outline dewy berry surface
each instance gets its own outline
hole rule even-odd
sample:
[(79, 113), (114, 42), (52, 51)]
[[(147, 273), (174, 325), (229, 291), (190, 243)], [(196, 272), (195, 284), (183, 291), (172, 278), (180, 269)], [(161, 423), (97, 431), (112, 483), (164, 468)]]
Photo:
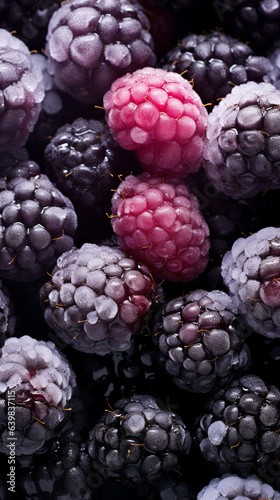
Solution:
[(120, 246), (141, 262), (145, 263), (156, 276), (162, 279), (167, 279), (171, 281), (191, 281), (204, 270), (208, 262), (209, 238), (209, 229), (199, 210), (199, 204), (197, 198), (190, 193), (186, 185), (177, 178), (165, 183), (160, 177), (154, 177), (147, 173), (136, 176), (128, 176), (119, 186), (112, 198), (112, 220), (113, 230), (117, 235)]
[(144, 169), (153, 174), (157, 174), (169, 177), (186, 177), (189, 173), (197, 171), (201, 163), (203, 147), (208, 116), (199, 96), (192, 88), (191, 84), (180, 75), (158, 68), (154, 69), (147, 67), (124, 76), (115, 81), (104, 97), (104, 104), (108, 123), (112, 130), (117, 141), (124, 149), (135, 150), (136, 154)]

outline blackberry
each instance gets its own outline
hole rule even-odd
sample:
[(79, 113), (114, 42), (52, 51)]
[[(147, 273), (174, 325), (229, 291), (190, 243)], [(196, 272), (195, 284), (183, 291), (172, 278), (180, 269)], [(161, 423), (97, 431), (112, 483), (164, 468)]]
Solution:
[[(67, 416), (73, 389), (76, 384), (76, 377), (66, 359), (56, 348), (52, 342), (38, 341), (28, 336), (24, 336), (20, 338), (8, 338), (1, 350), (0, 371), (0, 452), (9, 455), (12, 448), (16, 455), (29, 455), (43, 448), (46, 442), (51, 439)], [(10, 429), (14, 432), (14, 447), (9, 445), (11, 440), (10, 435)], [(15, 428), (12, 427), (15, 420)], [(11, 419), (12, 424), (8, 424)]]
[(162, 279), (167, 279), (171, 281), (191, 281), (204, 270), (208, 262), (209, 239), (208, 241), (209, 229), (200, 212), (197, 198), (191, 194), (184, 183), (177, 179), (172, 179), (166, 182), (161, 178), (145, 173), (137, 176), (128, 176), (119, 186), (112, 198), (112, 210), (113, 216), (112, 220), (113, 230), (117, 235), (120, 246), (140, 262), (144, 263), (151, 269), (152, 273)]
[[(100, 238), (109, 231), (110, 222), (106, 214), (110, 211), (112, 191), (116, 189), (122, 176), (128, 175), (135, 166), (137, 171), (137, 164), (130, 152), (124, 151), (115, 141), (106, 123), (98, 120), (87, 120), (83, 118), (78, 118), (71, 124), (67, 124), (58, 129), (54, 137), (46, 148), (45, 155), (46, 172), (55, 184), (73, 203), (79, 219), (79, 230), (81, 225), (85, 226), (93, 234)], [(89, 228), (89, 217), (93, 222)]]
[(270, 65), (268, 61), (265, 57), (256, 56), (251, 48), (247, 45), (225, 34), (214, 32), (204, 35), (190, 34), (183, 38), (178, 45), (168, 52), (160, 64), (163, 69), (181, 74), (189, 81), (193, 81), (194, 89), (199, 95), (204, 103), (210, 103), (214, 104), (229, 93), (235, 85), (245, 84), (249, 81), (262, 82), (267, 75), (267, 72)]
[(268, 189), (277, 189), (280, 185), (278, 167), (280, 156), (279, 146), (280, 132), (280, 92), (272, 84), (249, 82), (247, 84), (236, 86), (213, 110), (210, 115), (206, 137), (204, 153), (204, 166), (207, 176), (218, 190), (235, 199), (253, 197), (258, 193), (264, 192)]
[(33, 162), (26, 161), (18, 164), (16, 168), (12, 169), (0, 187), (1, 240), (0, 247), (0, 274), (2, 278), (24, 281), (34, 280), (42, 276), (46, 271), (51, 269), (59, 255), (73, 247), (73, 238), (77, 225), (77, 217), (74, 211), (72, 203), (53, 185), (46, 175), (39, 173), (38, 165)]
[(0, 153), (6, 151), (23, 146), (26, 142), (30, 133), (33, 129), (38, 117), (41, 103), (44, 97), (44, 90), (41, 72), (37, 70), (32, 64), (31, 56), (28, 49), (22, 41), (14, 37), (4, 29), (0, 29), (0, 70), (1, 74), (0, 87), (0, 101), (1, 105), (0, 122)]
[(105, 0), (98, 2), (94, 0), (74, 0), (69, 3), (65, 3), (54, 13), (49, 23), (46, 50), (49, 60), (49, 68), (54, 77), (57, 86), (83, 103), (90, 104), (98, 102), (109, 88), (114, 80), (124, 74), (145, 66), (154, 66), (156, 61), (153, 49), (153, 42), (149, 30), (150, 24), (140, 4), (136, 1), (120, 0), (109, 3)]
[(267, 227), (246, 238), (239, 238), (233, 245), (231, 250), (227, 252), (222, 261), (222, 276), (225, 283), (239, 312), (254, 331), (271, 338), (280, 337), (280, 322), (279, 318), (280, 310), (280, 291), (279, 283), (280, 269), (279, 265), (280, 259), (280, 232), (279, 228)]
[(215, 494), (222, 500), (245, 498), (248, 500), (255, 500), (255, 498), (263, 498), (268, 497), (272, 500), (279, 500), (280, 493), (272, 489), (271, 484), (264, 483), (256, 476), (250, 476), (246, 478), (242, 478), (236, 475), (226, 474), (221, 478), (213, 478), (207, 486), (206, 486), (198, 493), (197, 500), (210, 500)]
[(279, 38), (280, 22), (280, 5), (279, 0), (237, 0), (233, 2), (232, 0), (214, 0), (213, 6), (219, 18), (223, 23), (224, 28), (227, 33), (231, 33), (235, 36), (241, 38), (244, 42), (249, 41), (253, 48), (261, 52), (270, 47), (272, 42)]
[(0, 5), (0, 28), (4, 28), (9, 31), (16, 31), (16, 37), (22, 40), (29, 48), (31, 51), (35, 49), (39, 51), (44, 47), (48, 24), (49, 21), (54, 11), (60, 6), (60, 2), (56, 0), (1, 0)]
[(52, 272), (52, 279), (41, 288), (40, 295), (46, 321), (55, 331), (62, 340), (78, 350), (104, 355), (113, 351), (125, 351), (130, 348), (132, 336), (140, 333), (145, 323), (145, 318), (156, 295), (156, 285), (146, 266), (139, 264), (118, 247), (100, 246), (93, 244), (85, 244), (79, 249), (74, 248), (61, 256)]
[(190, 434), (181, 420), (176, 414), (161, 408), (153, 397), (144, 395), (134, 395), (130, 399), (124, 398), (116, 402), (113, 409), (106, 412), (90, 433), (88, 451), (94, 465), (100, 473), (109, 479), (127, 486), (134, 486), (146, 482), (155, 483), (167, 473), (180, 468), (180, 462), (189, 452), (191, 444)]
[(186, 177), (189, 173), (197, 171), (201, 163), (208, 116), (199, 96), (182, 76), (159, 68), (143, 68), (116, 80), (104, 97), (104, 106), (108, 123), (117, 141), (124, 149), (135, 150), (137, 157), (145, 170), (149, 171), (152, 175), (157, 174), (166, 177)]
[(157, 349), (158, 359), (172, 379), (179, 387), (187, 391), (204, 393), (209, 392), (215, 388), (228, 384), (238, 372), (241, 372), (248, 368), (250, 361), (250, 351), (244, 340), (245, 329), (239, 322), (234, 313), (234, 307), (231, 298), (224, 292), (217, 290), (209, 292), (199, 289), (181, 297), (176, 298), (166, 303), (157, 314), (153, 330), (153, 338)]
[(196, 436), (200, 449), (204, 457), (213, 464), (219, 473), (227, 472), (239, 474), (245, 476), (251, 473), (256, 473), (263, 468), (267, 468), (270, 462), (280, 455), (280, 437), (278, 432), (280, 421), (280, 391), (274, 385), (268, 386), (260, 377), (253, 375), (245, 375), (217, 393), (209, 402), (202, 415), (198, 418)]
[(80, 434), (75, 429), (71, 428), (60, 433), (59, 437), (52, 442), (47, 452), (33, 460), (29, 466), (25, 466), (17, 467), (17, 491), (19, 499), (30, 500), (45, 500), (52, 498), (59, 500), (76, 500), (81, 497), (84, 500), (98, 499), (99, 495), (95, 487), (97, 483), (97, 476), (92, 469), (89, 457), (86, 450), (86, 447), (81, 440)]

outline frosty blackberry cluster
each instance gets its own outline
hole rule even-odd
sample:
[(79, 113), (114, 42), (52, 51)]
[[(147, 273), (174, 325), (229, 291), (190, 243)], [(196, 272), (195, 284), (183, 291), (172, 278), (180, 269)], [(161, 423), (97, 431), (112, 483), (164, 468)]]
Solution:
[(130, 348), (132, 335), (140, 333), (145, 321), (145, 315), (149, 310), (155, 296), (156, 287), (152, 276), (146, 266), (139, 264), (119, 248), (115, 246), (111, 247), (105, 245), (85, 244), (79, 249), (74, 248), (61, 256), (52, 272), (51, 280), (41, 288), (41, 301), (45, 311), (45, 318), (50, 327), (56, 331), (63, 341), (69, 343), (78, 350), (104, 355), (113, 351), (124, 351)]
[(246, 84), (237, 86), (214, 108), (209, 117), (204, 152), (204, 166), (207, 176), (219, 190), (235, 199), (239, 199), (251, 197), (268, 189), (276, 189), (280, 187), (278, 164), (280, 157), (279, 147), (280, 129), (280, 92), (272, 85), (268, 83), (261, 83), (250, 82)]
[(280, 270), (280, 232), (279, 228), (269, 227), (263, 229), (252, 235), (245, 238), (239, 238), (233, 245), (231, 250), (225, 254), (222, 263), (222, 276), (227, 287), (239, 312), (254, 331), (271, 338), (280, 337), (280, 286), (279, 282)]
[(38, 173), (38, 166), (30, 161), (11, 170), (7, 179), (3, 179), (0, 188), (1, 237), (0, 248), (0, 277), (22, 281), (31, 281), (37, 279), (53, 267), (58, 256), (73, 247), (73, 238), (77, 225), (77, 217), (72, 204), (51, 182), (46, 175)]
[(156, 61), (155, 55), (153, 51), (153, 42), (149, 31), (149, 22), (140, 3), (127, 0), (117, 0), (113, 2), (90, 0), (85, 1), (73, 0), (64, 4), (53, 14), (48, 27), (47, 43), (46, 50), (49, 60), (51, 72), (58, 87), (80, 101), (87, 104), (98, 102), (109, 88), (115, 79), (128, 72), (146, 66), (154, 66)]
[(180, 461), (189, 453), (191, 445), (191, 436), (180, 418), (173, 413), (161, 408), (153, 397), (142, 395), (134, 395), (130, 399), (124, 398), (116, 402), (113, 409), (104, 415), (90, 433), (89, 438), (89, 454), (97, 470), (111, 480), (129, 486), (134, 486), (146, 482), (154, 483), (168, 473), (180, 467)]
[(1, 114), (0, 115), (0, 152), (7, 151), (24, 145), (38, 118), (41, 103), (44, 97), (44, 89), (42, 79), (42, 74), (33, 67), (31, 56), (27, 47), (23, 42), (15, 37), (4, 29), (0, 29), (0, 70), (1, 74), (0, 91)]
[(8, 446), (10, 437), (7, 415), (13, 407), (15, 414), (15, 455), (27, 455), (32, 454), (44, 447), (45, 443), (51, 439), (64, 421), (71, 410), (70, 404), (73, 390), (76, 384), (76, 377), (67, 360), (56, 348), (52, 342), (38, 341), (28, 336), (18, 338), (7, 339), (1, 351), (0, 370), (0, 452), (8, 455), (10, 451)]
[(262, 469), (266, 469), (269, 463), (280, 455), (280, 437), (278, 432), (280, 423), (280, 393), (277, 387), (266, 385), (262, 379), (254, 375), (247, 375), (235, 380), (232, 384), (221, 390), (211, 399), (197, 423), (196, 437), (202, 454), (214, 467), (220, 473), (228, 472), (240, 474), (245, 477), (251, 473), (256, 473)]
[(157, 316), (153, 330), (153, 339), (156, 344), (159, 360), (177, 385), (184, 390), (194, 392), (209, 392), (214, 388), (225, 385), (241, 371), (249, 367), (250, 353), (248, 347), (244, 342), (246, 331), (244, 327), (235, 317), (233, 302), (229, 296), (222, 291), (216, 290), (209, 292), (202, 290), (197, 290), (182, 297), (175, 298), (163, 306)]
[(215, 104), (232, 90), (233, 86), (243, 84), (249, 81), (261, 82), (265, 77), (270, 66), (268, 61), (265, 57), (256, 56), (251, 48), (247, 45), (225, 34), (218, 32), (214, 32), (210, 34), (201, 35), (191, 34), (183, 38), (178, 45), (169, 52), (161, 62), (161, 66), (168, 71), (174, 71), (182, 75), (189, 81), (193, 81), (194, 89), (199, 95), (204, 103), (211, 103)]

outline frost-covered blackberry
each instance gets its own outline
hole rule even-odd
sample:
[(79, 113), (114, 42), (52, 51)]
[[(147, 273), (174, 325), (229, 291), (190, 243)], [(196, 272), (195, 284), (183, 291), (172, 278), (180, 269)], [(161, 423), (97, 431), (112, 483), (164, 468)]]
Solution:
[(33, 65), (31, 56), (27, 47), (22, 41), (12, 36), (9, 32), (4, 29), (0, 29), (0, 72), (1, 76), (0, 87), (0, 101), (1, 105), (0, 126), (0, 152), (6, 151), (23, 146), (26, 142), (38, 118), (41, 103), (44, 97), (44, 89), (41, 72)]
[(9, 172), (7, 179), (3, 179), (0, 188), (0, 211), (1, 217), (0, 230), (1, 234), (0, 245), (0, 276), (4, 278), (22, 281), (31, 281), (40, 277), (55, 264), (57, 257), (73, 247), (73, 238), (77, 225), (77, 217), (72, 204), (51, 182), (46, 175), (39, 173), (38, 165), (34, 162), (27, 161), (19, 164)]
[(196, 392), (209, 392), (213, 389), (226, 384), (239, 372), (249, 367), (250, 355), (248, 346), (244, 342), (244, 328), (239, 322), (235, 315), (233, 302), (227, 294), (218, 290), (208, 292), (204, 290), (197, 290), (186, 295), (174, 299), (164, 305), (157, 315), (153, 330), (153, 338), (157, 348), (158, 359), (172, 379), (179, 387), (187, 391)]
[(98, 102), (110, 87), (114, 80), (124, 74), (146, 66), (154, 66), (156, 61), (153, 49), (153, 43), (149, 30), (149, 22), (140, 3), (128, 0), (117, 0), (113, 2), (90, 0), (74, 0), (64, 4), (55, 12), (50, 21), (48, 30), (46, 51), (50, 62), (49, 68), (54, 77), (57, 86), (82, 102), (88, 104)]
[(147, 267), (138, 263), (117, 246), (110, 247), (105, 245), (85, 244), (79, 249), (74, 248), (60, 257), (52, 273), (51, 279), (42, 287), (40, 292), (45, 318), (50, 327), (54, 329), (62, 340), (78, 350), (104, 355), (113, 351), (124, 351), (130, 348), (132, 335), (140, 333), (145, 323), (145, 317), (151, 306), (156, 294), (156, 288), (155, 283)]
[(180, 462), (189, 452), (191, 444), (191, 437), (180, 417), (170, 411), (161, 408), (152, 396), (140, 395), (134, 395), (130, 399), (124, 398), (116, 402), (113, 409), (104, 414), (90, 433), (88, 450), (94, 465), (100, 473), (109, 479), (127, 486), (134, 486), (146, 482), (153, 484), (160, 480), (164, 475), (180, 468)]
[(28, 455), (40, 450), (53, 435), (69, 414), (70, 402), (73, 390), (76, 384), (76, 378), (65, 357), (60, 353), (52, 342), (39, 341), (27, 336), (7, 339), (1, 351), (0, 366), (0, 452), (9, 455), (10, 425), (6, 415), (13, 413), (15, 420), (15, 429), (13, 429), (15, 440), (15, 455)]
[(263, 482), (256, 476), (249, 476), (246, 478), (242, 478), (236, 475), (225, 474), (220, 478), (215, 478), (211, 480), (209, 484), (200, 491), (197, 496), (197, 500), (208, 500), (213, 499), (214, 496), (222, 500), (237, 500), (239, 497), (247, 500), (254, 500), (257, 498), (268, 498), (272, 500), (280, 500), (280, 493), (273, 489), (272, 485)]
[(271, 338), (280, 337), (280, 228), (267, 227), (245, 238), (239, 238), (233, 245), (231, 250), (224, 256), (221, 267), (223, 280), (227, 287), (234, 303), (237, 308), (239, 313), (252, 328), (254, 331)]
[(210, 114), (206, 137), (204, 153), (204, 167), (207, 175), (218, 190), (236, 199), (248, 198), (268, 189), (276, 189), (280, 187), (279, 167), (280, 153), (279, 147), (280, 135), (280, 91), (268, 83), (261, 83), (249, 82), (246, 84), (237, 86), (216, 106)]
[[(87, 226), (89, 231), (100, 236), (104, 231), (104, 227), (110, 226), (110, 222), (106, 214), (110, 212), (112, 191), (116, 189), (122, 176), (124, 177), (137, 167), (136, 161), (130, 152), (124, 151), (117, 143), (113, 137), (107, 124), (103, 121), (78, 118), (71, 124), (67, 124), (58, 129), (45, 151), (45, 157), (46, 171), (55, 184), (73, 203), (79, 218), (79, 223)], [(91, 216), (93, 222), (88, 222)]]
[(247, 45), (223, 33), (217, 32), (212, 33), (200, 35), (192, 34), (186, 36), (170, 51), (166, 55), (161, 62), (161, 66), (168, 71), (173, 71), (180, 74), (189, 81), (193, 80), (194, 89), (199, 95), (204, 103), (211, 103), (216, 104), (216, 101), (227, 95), (232, 89), (234, 85), (246, 84), (249, 81), (262, 82), (270, 65), (266, 58), (255, 55), (252, 49)]
[(280, 391), (273, 385), (266, 385), (262, 379), (254, 375), (245, 375), (217, 393), (208, 403), (204, 411), (197, 421), (196, 438), (204, 458), (211, 463), (218, 473), (230, 472), (246, 476), (251, 473), (256, 473), (270, 464), (280, 452), (280, 438), (279, 434), (280, 416)]

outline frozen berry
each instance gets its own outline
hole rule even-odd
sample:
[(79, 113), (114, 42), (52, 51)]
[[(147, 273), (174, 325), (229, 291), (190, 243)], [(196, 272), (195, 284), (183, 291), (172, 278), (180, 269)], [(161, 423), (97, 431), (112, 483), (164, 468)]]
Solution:
[(275, 456), (279, 455), (280, 449), (280, 437), (278, 432), (280, 423), (280, 392), (276, 386), (267, 386), (262, 379), (254, 375), (245, 375), (217, 393), (208, 403), (203, 413), (199, 418), (197, 424), (197, 438), (200, 449), (206, 460), (213, 463), (214, 468), (220, 473), (227, 472), (245, 475), (252, 473), (257, 473), (260, 468), (268, 466)]
[(49, 23), (46, 50), (50, 63), (50, 71), (54, 76), (57, 86), (82, 102), (88, 104), (99, 101), (115, 79), (128, 72), (146, 66), (154, 66), (156, 60), (153, 50), (153, 43), (149, 30), (149, 22), (139, 2), (127, 0), (117, 0), (112, 2), (105, 0), (75, 0), (61, 4), (60, 8), (54, 13)]
[(194, 89), (199, 95), (205, 104), (211, 103), (216, 104), (217, 101), (224, 97), (232, 90), (233, 86), (243, 84), (249, 81), (261, 82), (267, 74), (268, 68), (271, 66), (266, 58), (255, 55), (252, 49), (247, 45), (225, 34), (218, 32), (211, 32), (213, 33), (200, 35), (192, 34), (188, 35), (181, 40), (182, 41), (166, 55), (161, 62), (161, 66), (168, 71), (173, 71), (183, 75), (186, 80), (193, 80)]
[(0, 209), (1, 219), (0, 230), (1, 234), (0, 251), (0, 277), (22, 281), (31, 281), (40, 277), (55, 264), (57, 257), (73, 247), (73, 238), (77, 225), (77, 217), (72, 204), (51, 182), (46, 175), (39, 173), (37, 164), (27, 161), (19, 164), (9, 172), (7, 179), (3, 180), (0, 190)]
[(280, 228), (267, 227), (245, 238), (240, 238), (233, 244), (232, 249), (225, 254), (222, 263), (222, 276), (232, 298), (239, 312), (254, 331), (271, 338), (280, 337)]
[[(6, 341), (1, 351), (0, 370), (0, 451), (5, 454), (10, 455), (10, 441), (14, 442), (14, 451), (16, 455), (31, 454), (41, 449), (54, 434), (69, 413), (69, 405), (76, 382), (76, 378), (74, 373), (65, 357), (60, 353), (52, 342), (38, 341), (28, 336), (24, 336), (20, 338), (11, 338)], [(11, 426), (15, 441), (11, 440)], [(10, 414), (10, 421), (6, 418)]]
[[(87, 120), (83, 118), (78, 118), (73, 123), (62, 126), (56, 133), (45, 150), (45, 158), (46, 172), (55, 184), (73, 203), (79, 219), (79, 230), (82, 224), (90, 232), (100, 239), (106, 229), (110, 228), (110, 222), (106, 215), (110, 210), (112, 193), (117, 187), (120, 182), (120, 178), (129, 174), (133, 170), (139, 170), (137, 163), (131, 153), (123, 150), (114, 139), (106, 122), (95, 120)], [(93, 223), (88, 223), (91, 217)]]
[(241, 498), (249, 500), (254, 500), (257, 498), (264, 498), (268, 497), (272, 500), (279, 500), (280, 496), (279, 492), (273, 490), (272, 484), (263, 483), (257, 476), (249, 476), (245, 478), (241, 478), (240, 476), (230, 474), (226, 474), (221, 478), (213, 478), (208, 485), (207, 485), (198, 493), (197, 500), (210, 500), (216, 495), (221, 500), (236, 500)]
[(229, 383), (237, 373), (248, 368), (250, 361), (250, 352), (248, 347), (244, 342), (244, 328), (239, 322), (234, 312), (234, 304), (230, 297), (224, 292), (217, 290), (209, 292), (200, 289), (174, 299), (166, 303), (157, 314), (153, 330), (153, 338), (157, 348), (158, 359), (172, 379), (179, 387), (187, 391), (205, 393)]
[(22, 41), (12, 36), (9, 32), (4, 29), (0, 29), (0, 138), (0, 152), (6, 151), (23, 146), (26, 142), (30, 133), (33, 129), (38, 117), (40, 109), (40, 105), (44, 97), (44, 88), (42, 80), (42, 74), (33, 66), (31, 56), (27, 47)]
[(128, 176), (119, 186), (112, 199), (112, 220), (113, 230), (117, 235), (120, 246), (140, 262), (144, 263), (151, 269), (152, 273), (162, 279), (167, 279), (171, 281), (191, 281), (204, 270), (208, 262), (209, 238), (209, 229), (199, 210), (199, 203), (196, 197), (190, 193), (186, 186), (181, 180), (175, 179), (165, 182), (160, 177), (154, 177), (147, 173), (136, 176)]
[(182, 76), (159, 68), (143, 68), (116, 80), (104, 97), (104, 104), (108, 123), (112, 130), (117, 141), (124, 149), (135, 150), (137, 156), (143, 167), (151, 173), (171, 177), (185, 177), (190, 173), (198, 170), (202, 159), (202, 153), (208, 116), (199, 96)]
[(168, 473), (180, 467), (180, 460), (189, 453), (191, 442), (191, 435), (179, 417), (170, 411), (161, 408), (153, 397), (142, 395), (134, 395), (130, 399), (124, 398), (116, 402), (113, 409), (104, 414), (100, 420), (90, 433), (89, 438), (89, 454), (95, 466), (100, 473), (111, 480), (127, 486), (134, 486), (146, 482), (151, 484), (155, 483)]
[(131, 347), (131, 336), (140, 333), (145, 321), (145, 317), (151, 306), (156, 290), (154, 281), (146, 266), (138, 264), (117, 246), (113, 247), (93, 244), (85, 244), (79, 249), (74, 248), (60, 257), (52, 273), (52, 278), (41, 288), (41, 300), (45, 310), (45, 319), (63, 340), (78, 350), (104, 355), (113, 351), (126, 351)]
[(280, 158), (279, 142), (280, 138), (280, 91), (268, 83), (261, 83), (250, 82), (246, 84), (237, 86), (214, 108), (209, 117), (204, 153), (204, 166), (207, 176), (220, 191), (236, 199), (248, 198), (268, 189), (276, 189), (280, 187), (280, 180), (278, 170), (278, 165)]

